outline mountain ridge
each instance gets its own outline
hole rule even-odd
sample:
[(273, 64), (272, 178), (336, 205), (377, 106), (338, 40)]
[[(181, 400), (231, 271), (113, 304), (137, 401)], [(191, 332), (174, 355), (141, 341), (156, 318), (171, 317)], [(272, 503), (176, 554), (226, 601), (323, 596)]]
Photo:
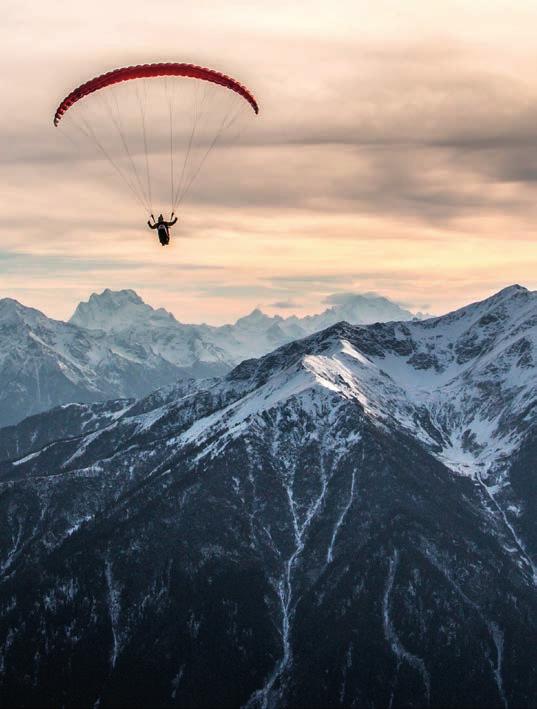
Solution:
[[(204, 327), (214, 329), (229, 328), (261, 321), (273, 323), (315, 323), (333, 318), (333, 323), (344, 319), (340, 314), (348, 312), (361, 316), (360, 321), (364, 323), (374, 322), (375, 316), (380, 310), (384, 310), (382, 319), (410, 319), (418, 316), (386, 297), (374, 293), (356, 294), (348, 294), (343, 303), (334, 305), (317, 314), (300, 317), (296, 315), (283, 316), (279, 314), (271, 316), (265, 314), (258, 306), (245, 315), (240, 317), (233, 323), (211, 326), (204, 323), (190, 323), (190, 327)], [(106, 288), (100, 293), (93, 293), (88, 300), (80, 302), (68, 322), (91, 329), (92, 322), (103, 324), (92, 312), (102, 310), (104, 324), (108, 327), (116, 325), (112, 317), (114, 313), (130, 306), (138, 306), (141, 312), (148, 314), (155, 313), (162, 314), (179, 323), (173, 314), (162, 308), (157, 309), (145, 303), (133, 289), (125, 289), (116, 291)], [(365, 312), (357, 313), (361, 307)], [(315, 326), (317, 330), (322, 328)]]
[[(169, 312), (149, 306), (132, 290), (114, 291), (106, 289), (100, 294), (93, 294), (87, 302), (80, 304), (69, 322), (50, 319), (38, 310), (25, 307), (12, 299), (0, 300), (0, 394), (0, 425), (8, 425), (40, 411), (69, 402), (88, 402), (125, 397), (140, 397), (161, 386), (181, 378), (214, 376), (223, 374), (245, 358), (264, 354), (281, 344), (305, 335), (325, 322), (308, 320), (304, 330), (299, 319), (272, 318), (256, 310), (231, 325), (218, 327), (182, 324)], [(412, 315), (393, 304), (393, 312), (404, 316)]]
[[(357, 326), (342, 322), (238, 365), (223, 378), (178, 382), (137, 401), (59, 409), (0, 433), (0, 580), (8, 603), (0, 608), (0, 650), (5, 669), (1, 679), (4, 696), (30, 705), (38, 695), (48, 703), (145, 705), (282, 707), (287, 706), (465, 706), (530, 707), (537, 689), (537, 595), (534, 449), (537, 445), (536, 404), (537, 294), (514, 288), (436, 319)], [(28, 587), (28, 574), (37, 563), (40, 581)], [(31, 426), (40, 439), (36, 451), (22, 450), (31, 446)], [(478, 438), (485, 421), (490, 451)], [(46, 420), (53, 416), (51, 424), (62, 437), (46, 431)], [(92, 674), (87, 672), (89, 652), (94, 659)]]

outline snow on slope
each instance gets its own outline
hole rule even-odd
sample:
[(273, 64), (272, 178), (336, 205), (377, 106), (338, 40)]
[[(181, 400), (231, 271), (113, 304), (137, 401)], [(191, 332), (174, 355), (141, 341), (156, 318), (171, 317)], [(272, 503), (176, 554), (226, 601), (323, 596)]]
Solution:
[(176, 323), (174, 316), (161, 308), (156, 310), (144, 303), (142, 299), (132, 290), (128, 289), (117, 291), (106, 289), (100, 294), (92, 294), (87, 302), (80, 302), (72, 316), (70, 322), (84, 328), (108, 331), (122, 329), (129, 327), (137, 323), (158, 325)]
[(242, 391), (232, 403), (193, 424), (176, 442), (187, 444), (238, 433), (254, 418), (292, 398), (298, 399), (308, 408), (319, 389), (342, 400), (357, 402), (367, 415), (379, 423), (397, 427), (417, 437), (441, 459), (459, 473), (484, 475), (518, 446), (529, 428), (537, 422), (537, 379), (537, 294), (516, 285), (486, 300), (442, 317), (420, 322), (379, 324), (367, 327), (352, 327), (342, 324), (297, 343), (293, 343), (254, 363), (245, 363), (212, 390), (221, 392), (242, 378), (241, 369), (248, 373), (241, 383)]
[[(87, 330), (72, 324), (50, 319), (35, 309), (27, 308), (10, 299), (0, 300), (0, 425), (7, 425), (35, 413), (69, 402), (88, 402), (121, 397), (139, 397), (181, 376), (183, 372), (180, 366), (162, 356), (152, 348), (126, 338), (110, 337), (102, 331)], [(190, 366), (196, 360), (188, 359)]]
[[(537, 294), (515, 285), (485, 300), (440, 317), (419, 321), (381, 323), (354, 327), (344, 323), (283, 346), (260, 359), (244, 361), (223, 380), (210, 382), (203, 386), (213, 400), (207, 416), (193, 417), (192, 428), (175, 437), (174, 444), (188, 444), (231, 435), (244, 429), (250, 421), (292, 399), (304, 407), (315, 408), (318, 396), (333, 397), (334, 401), (354, 402), (374, 421), (406, 431), (417, 438), (455, 471), (472, 475), (484, 475), (517, 447), (529, 428), (535, 424), (537, 348)], [(156, 315), (131, 292), (123, 296), (129, 310), (136, 308), (138, 325), (133, 329), (131, 316), (127, 332), (122, 330), (125, 320), (120, 317), (109, 334), (97, 330), (94, 335), (114, 344), (113, 357), (125, 351), (136, 357), (136, 345), (128, 346), (129, 337), (144, 329), (145, 317), (163, 319), (165, 333), (170, 322), (183, 327), (167, 314)], [(212, 328), (226, 333), (226, 346), (242, 347), (237, 332), (255, 339), (256, 328), (268, 318), (259, 311), (237, 322), (237, 328)], [(144, 422), (142, 410), (139, 425), (145, 430), (159, 424), (173, 406), (173, 396), (168, 396), (163, 404), (157, 395), (144, 411), (152, 418)], [(141, 348), (141, 353), (157, 349), (153, 333)], [(43, 335), (35, 326), (28, 336), (45, 343)], [(90, 362), (102, 355), (87, 347)], [(33, 312), (27, 318), (45, 317)]]
[[(483, 706), (530, 706), (535, 693), (535, 647), (537, 573), (534, 529), (517, 518), (524, 504), (531, 503), (534, 463), (530, 458), (527, 488), (514, 492), (484, 476), (502, 457), (513, 451), (536, 421), (537, 294), (513, 286), (482, 302), (426, 322), (392, 323), (356, 327), (342, 323), (239, 365), (223, 379), (170, 385), (137, 402), (115, 402), (114, 409), (55, 410), (57, 438), (48, 435), (52, 412), (42, 415), (41, 447), (35, 450), (13, 432), (9, 444), (19, 458), (0, 463), (4, 494), (2, 567), (12, 595), (6, 613), (4, 649), (16, 637), (16, 650), (40, 639), (42, 657), (56, 657), (59, 677), (73, 638), (89, 638), (100, 654), (102, 670), (98, 698), (93, 680), (86, 692), (92, 706), (104, 697), (101, 687), (114, 686), (110, 701), (120, 696), (127, 707), (148, 683), (142, 682), (132, 695), (128, 662), (155, 672), (155, 688), (164, 687), (161, 701), (150, 695), (145, 704), (168, 706), (184, 671), (191, 679), (181, 704), (191, 704), (190, 686), (199, 687), (214, 668), (214, 642), (223, 631), (229, 641), (221, 655), (233, 659), (222, 671), (215, 697), (242, 661), (241, 676), (251, 676), (252, 656), (265, 662), (238, 702), (233, 681), (230, 704), (245, 706), (308, 706), (324, 696), (327, 707), (359, 700), (359, 705), (441, 705), (459, 706), (471, 695)], [(23, 686), (41, 688), (33, 657), (17, 651), (4, 653), (13, 678), (36, 676)], [(372, 667), (382, 692), (360, 695), (364, 676)], [(42, 564), (41, 584), (28, 586), (28, 572)], [(430, 453), (475, 481), (450, 474)], [(321, 635), (326, 656), (309, 652)], [(178, 645), (191, 653), (170, 659), (168, 652)], [(88, 625), (88, 597), (99, 616)], [(251, 645), (234, 656), (238, 637)], [(86, 680), (86, 663), (80, 662), (79, 684)], [(162, 647), (160, 661), (144, 662)], [(285, 694), (300, 683), (305, 682), (300, 694)], [(128, 694), (117, 695), (124, 676)], [(197, 589), (212, 588), (208, 601)], [(52, 626), (52, 636), (34, 632)], [(64, 684), (73, 685), (70, 666)], [(191, 673), (207, 657), (198, 676)], [(122, 670), (109, 684), (116, 665)]]
[(285, 318), (278, 315), (268, 316), (256, 308), (248, 315), (238, 319), (233, 325), (215, 326), (179, 323), (170, 313), (161, 308), (157, 310), (148, 305), (132, 290), (112, 291), (107, 289), (100, 294), (92, 294), (88, 301), (78, 304), (70, 322), (84, 328), (103, 330), (115, 336), (120, 342), (125, 339), (151, 345), (154, 351), (180, 366), (189, 366), (191, 360), (222, 363), (230, 367), (249, 357), (259, 357), (288, 342), (324, 329), (342, 320), (355, 324), (368, 323), (391, 320), (411, 320), (414, 316), (410, 312), (384, 297), (372, 295), (347, 295), (345, 302), (334, 306), (317, 315), (300, 318), (296, 316)]
[[(335, 295), (327, 300), (337, 300), (337, 304), (317, 315), (307, 316), (299, 321), (301, 325), (309, 334), (325, 329), (338, 322), (343, 321), (353, 324), (372, 324), (377, 322), (404, 321), (415, 319), (423, 319), (424, 315), (414, 315), (409, 311), (385, 297), (370, 293), (366, 294), (353, 294)], [(288, 318), (286, 322), (292, 322), (294, 318)]]
[(69, 323), (53, 320), (34, 309), (27, 308), (11, 299), (0, 300), (0, 425), (9, 425), (25, 417), (63, 403), (87, 402), (120, 397), (138, 397), (179, 378), (220, 376), (246, 358), (261, 356), (288, 342), (306, 335), (348, 314), (354, 318), (393, 315), (410, 318), (411, 314), (386, 299), (356, 296), (318, 316), (303, 319), (270, 317), (257, 310), (230, 325), (216, 327), (180, 323), (167, 311), (150, 307), (132, 290), (114, 291), (107, 289), (100, 294), (93, 294), (86, 303), (80, 303)]
[(79, 304), (69, 323), (86, 329), (106, 332), (108, 339), (120, 353), (139, 351), (142, 357), (149, 350), (165, 359), (175, 366), (187, 368), (199, 363), (220, 366), (220, 373), (226, 371), (234, 364), (234, 360), (220, 347), (203, 336), (204, 332), (195, 326), (180, 324), (172, 314), (162, 308), (154, 309), (148, 305), (132, 290), (113, 291), (107, 289), (100, 294), (92, 294), (88, 301)]

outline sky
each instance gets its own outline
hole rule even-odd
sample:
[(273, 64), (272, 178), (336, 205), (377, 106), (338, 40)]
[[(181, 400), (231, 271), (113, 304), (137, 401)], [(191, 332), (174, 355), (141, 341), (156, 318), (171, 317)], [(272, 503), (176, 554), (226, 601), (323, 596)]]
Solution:
[[(0, 90), (9, 100), (0, 118), (0, 297), (11, 297), (57, 318), (69, 318), (78, 302), (105, 288), (132, 288), (154, 307), (165, 307), (185, 322), (228, 323), (257, 306), (269, 313), (317, 313), (339, 293), (376, 291), (412, 309), (439, 314), (487, 296), (513, 282), (537, 289), (537, 47), (534, 40), (537, 6), (533, 0), (405, 0), (271, 1), (160, 0), (41, 2), (4, 0), (0, 39)], [(185, 61), (218, 69), (249, 86), (260, 104), (259, 117), (252, 117), (237, 143), (215, 146), (181, 207), (171, 246), (163, 250), (145, 224), (148, 216), (102, 156), (71, 144), (51, 120), (62, 96), (87, 79), (119, 66), (157, 61)]]

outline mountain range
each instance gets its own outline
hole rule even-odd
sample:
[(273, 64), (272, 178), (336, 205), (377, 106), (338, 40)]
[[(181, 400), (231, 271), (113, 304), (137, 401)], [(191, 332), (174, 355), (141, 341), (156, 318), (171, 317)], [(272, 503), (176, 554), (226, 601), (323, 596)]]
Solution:
[(144, 303), (133, 290), (114, 291), (107, 290), (100, 294), (93, 294), (87, 302), (80, 303), (68, 323), (52, 319), (9, 298), (0, 300), (0, 426), (14, 423), (29, 415), (69, 402), (92, 402), (120, 397), (140, 397), (161, 386), (182, 378), (199, 378), (224, 374), (245, 358), (265, 354), (280, 345), (318, 330), (345, 318), (353, 322), (412, 318), (411, 313), (385, 298), (372, 295), (356, 295), (316, 316), (283, 318), (279, 316), (269, 317), (258, 310), (230, 325), (218, 327), (183, 324), (162, 308), (156, 310)]
[(0, 431), (0, 686), (7, 705), (323, 707), (347, 706), (532, 707), (537, 693), (537, 492), (536, 488), (537, 294), (514, 285), (481, 302), (434, 319), (355, 325), (340, 323), (241, 363), (223, 377), (175, 382), (140, 399), (65, 405)]

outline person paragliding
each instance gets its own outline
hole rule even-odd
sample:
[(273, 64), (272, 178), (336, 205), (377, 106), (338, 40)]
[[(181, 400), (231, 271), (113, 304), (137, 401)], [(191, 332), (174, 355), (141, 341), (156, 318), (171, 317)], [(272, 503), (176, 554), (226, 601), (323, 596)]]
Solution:
[[(75, 144), (81, 139), (85, 155), (86, 141), (106, 160), (143, 210), (144, 215), (150, 214), (149, 229), (156, 230), (161, 246), (170, 244), (170, 228), (178, 221), (175, 215), (182, 207), (207, 158), (221, 139), (225, 139), (226, 155), (233, 162), (232, 145), (248, 115), (259, 113), (259, 105), (250, 90), (233, 78), (217, 70), (182, 62), (161, 62), (117, 68), (86, 81), (67, 94), (58, 106), (53, 119), (54, 126), (62, 128)], [(155, 219), (156, 210), (171, 214), (169, 221), (161, 214)]]
[(169, 228), (177, 223), (177, 218), (172, 211), (170, 221), (165, 221), (163, 216), (161, 213), (156, 221), (153, 214), (150, 215), (153, 222), (152, 224), (149, 219), (147, 223), (150, 228), (157, 231), (158, 237), (161, 245), (164, 246), (168, 245), (170, 240)]

